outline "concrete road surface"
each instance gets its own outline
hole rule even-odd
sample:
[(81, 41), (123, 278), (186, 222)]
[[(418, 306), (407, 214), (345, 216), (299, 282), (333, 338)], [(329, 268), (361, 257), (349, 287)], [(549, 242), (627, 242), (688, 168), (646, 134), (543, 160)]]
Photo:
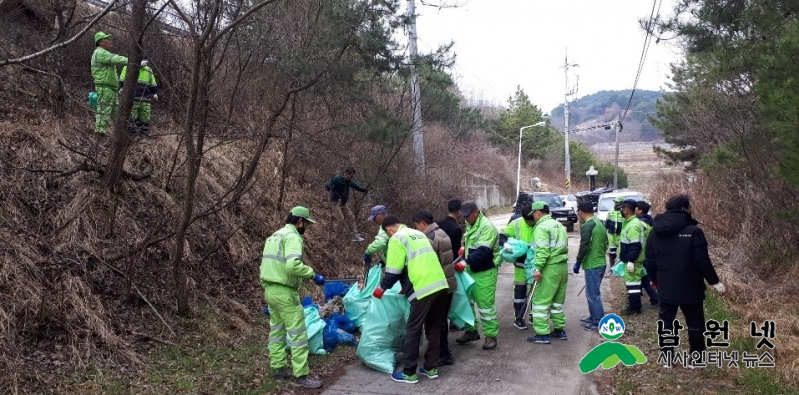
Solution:
[[(498, 346), (495, 350), (482, 350), (482, 340), (465, 345), (459, 345), (453, 341), (463, 332), (450, 333), (450, 346), (456, 359), (456, 365), (439, 368), (440, 377), (435, 380), (420, 376), (417, 384), (398, 383), (391, 380), (389, 375), (375, 371), (360, 363), (346, 367), (346, 374), (334, 383), (327, 385), (323, 394), (335, 395), (352, 394), (406, 395), (410, 393), (433, 394), (512, 394), (517, 395), (535, 393), (566, 395), (577, 394), (598, 394), (592, 382), (593, 375), (584, 376), (577, 366), (581, 358), (602, 340), (597, 331), (585, 332), (578, 320), (589, 315), (585, 297), (583, 272), (576, 276), (570, 271), (565, 307), (567, 323), (565, 328), (570, 339), (563, 341), (553, 338), (551, 345), (528, 343), (525, 338), (534, 334), (531, 328), (527, 330), (519, 330), (513, 327), (512, 288), (513, 265), (503, 264), (498, 283), (496, 304), (500, 323)], [(575, 261), (579, 245), (579, 234), (572, 232), (569, 236), (569, 264)], [(500, 229), (509, 221), (510, 214), (491, 217), (492, 222)], [(603, 294), (607, 295), (606, 287), (607, 281), (603, 285)], [(398, 362), (397, 369), (401, 368), (402, 363)]]

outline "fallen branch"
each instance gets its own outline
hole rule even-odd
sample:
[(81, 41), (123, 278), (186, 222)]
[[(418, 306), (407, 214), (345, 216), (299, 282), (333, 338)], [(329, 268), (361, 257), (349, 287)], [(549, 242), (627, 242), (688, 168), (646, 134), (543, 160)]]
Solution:
[(138, 288), (121, 270), (106, 262), (95, 254), (90, 252), (90, 254), (99, 261), (106, 266), (116, 274), (126, 280), (137, 293), (145, 302), (151, 309), (166, 327), (174, 337), (176, 335), (175, 331), (172, 328), (158, 311), (149, 301)]
[(69, 45), (79, 39), (88, 31), (104, 16), (110, 11), (115, 4), (117, 0), (110, 0), (105, 8), (98, 14), (80, 31), (74, 36), (68, 40), (52, 46), (38, 52), (32, 54), (17, 58), (0, 61), (0, 67), (4, 66), (28, 61), (44, 55), (55, 50)]
[(172, 342), (165, 340), (159, 338), (154, 336), (136, 332), (130, 332), (130, 333), (135, 336), (142, 338), (142, 340), (154, 341), (155, 342), (176, 347), (178, 347), (178, 345)]

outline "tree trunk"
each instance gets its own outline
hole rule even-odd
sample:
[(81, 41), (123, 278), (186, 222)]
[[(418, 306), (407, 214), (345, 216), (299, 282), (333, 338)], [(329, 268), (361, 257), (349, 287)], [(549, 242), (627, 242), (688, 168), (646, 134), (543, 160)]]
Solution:
[(195, 202), (194, 197), (196, 190), (196, 181), (199, 171), (199, 156), (195, 145), (194, 132), (194, 126), (197, 104), (199, 99), (202, 53), (200, 44), (196, 42), (194, 50), (195, 61), (193, 66), (189, 100), (187, 108), (184, 129), (184, 141), (186, 148), (188, 173), (186, 179), (183, 215), (175, 235), (175, 251), (173, 255), (173, 280), (175, 284), (175, 295), (179, 315), (186, 316), (190, 315), (185, 275), (182, 267), (185, 241), (188, 228), (191, 222)]
[(126, 156), (129, 143), (128, 126), (142, 57), (142, 47), (139, 39), (142, 35), (146, 16), (146, 6), (147, 0), (132, 0), (133, 7), (129, 34), (130, 40), (133, 44), (130, 56), (119, 108), (112, 137), (113, 141), (112, 152), (107, 162), (103, 182), (103, 187), (114, 192), (119, 182)]

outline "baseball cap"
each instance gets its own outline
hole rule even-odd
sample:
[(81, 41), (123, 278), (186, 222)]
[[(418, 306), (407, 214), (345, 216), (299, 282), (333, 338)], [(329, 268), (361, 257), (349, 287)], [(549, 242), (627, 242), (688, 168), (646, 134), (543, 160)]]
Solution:
[(586, 213), (591, 213), (594, 211), (593, 206), (594, 205), (590, 202), (585, 201), (583, 202), (578, 203), (578, 211)]
[(380, 214), (383, 213), (387, 213), (387, 210), (385, 206), (381, 205), (377, 205), (373, 207), (372, 207), (370, 212), (370, 216), (368, 217), (367, 221), (374, 221), (375, 217)]
[(542, 210), (548, 207), (546, 203), (542, 201), (537, 201), (532, 204), (531, 209), (532, 211), (541, 210)]
[(290, 212), (293, 215), (304, 219), (311, 224), (313, 224), (317, 222), (315, 221), (310, 218), (310, 214), (309, 210), (305, 207), (301, 206), (297, 206), (293, 208), (292, 208)]
[(459, 214), (463, 217), (467, 217), (473, 213), (473, 212), (478, 210), (478, 207), (475, 202), (471, 201), (467, 201), (462, 203)]
[(94, 38), (94, 42), (96, 43), (103, 39), (112, 38), (114, 37), (110, 34), (105, 33), (101, 31), (99, 31), (95, 34)]
[(622, 196), (617, 196), (614, 200), (614, 202), (619, 203), (623, 202), (626, 199)]

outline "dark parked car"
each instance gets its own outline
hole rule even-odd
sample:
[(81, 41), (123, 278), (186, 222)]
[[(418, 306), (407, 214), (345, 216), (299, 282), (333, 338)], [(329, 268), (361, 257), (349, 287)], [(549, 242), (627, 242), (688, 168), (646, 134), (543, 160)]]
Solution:
[(549, 192), (520, 192), (514, 207), (514, 213), (519, 215), (523, 203), (528, 202), (543, 201), (549, 206), (550, 212), (553, 218), (565, 226), (568, 232), (573, 232), (578, 219), (575, 211), (569, 208), (565, 207), (558, 194)]
[(578, 202), (588, 201), (593, 205), (595, 212), (597, 209), (598, 203), (600, 195), (606, 193), (610, 193), (616, 191), (612, 188), (599, 188), (592, 191), (585, 191), (576, 193), (575, 196)]

